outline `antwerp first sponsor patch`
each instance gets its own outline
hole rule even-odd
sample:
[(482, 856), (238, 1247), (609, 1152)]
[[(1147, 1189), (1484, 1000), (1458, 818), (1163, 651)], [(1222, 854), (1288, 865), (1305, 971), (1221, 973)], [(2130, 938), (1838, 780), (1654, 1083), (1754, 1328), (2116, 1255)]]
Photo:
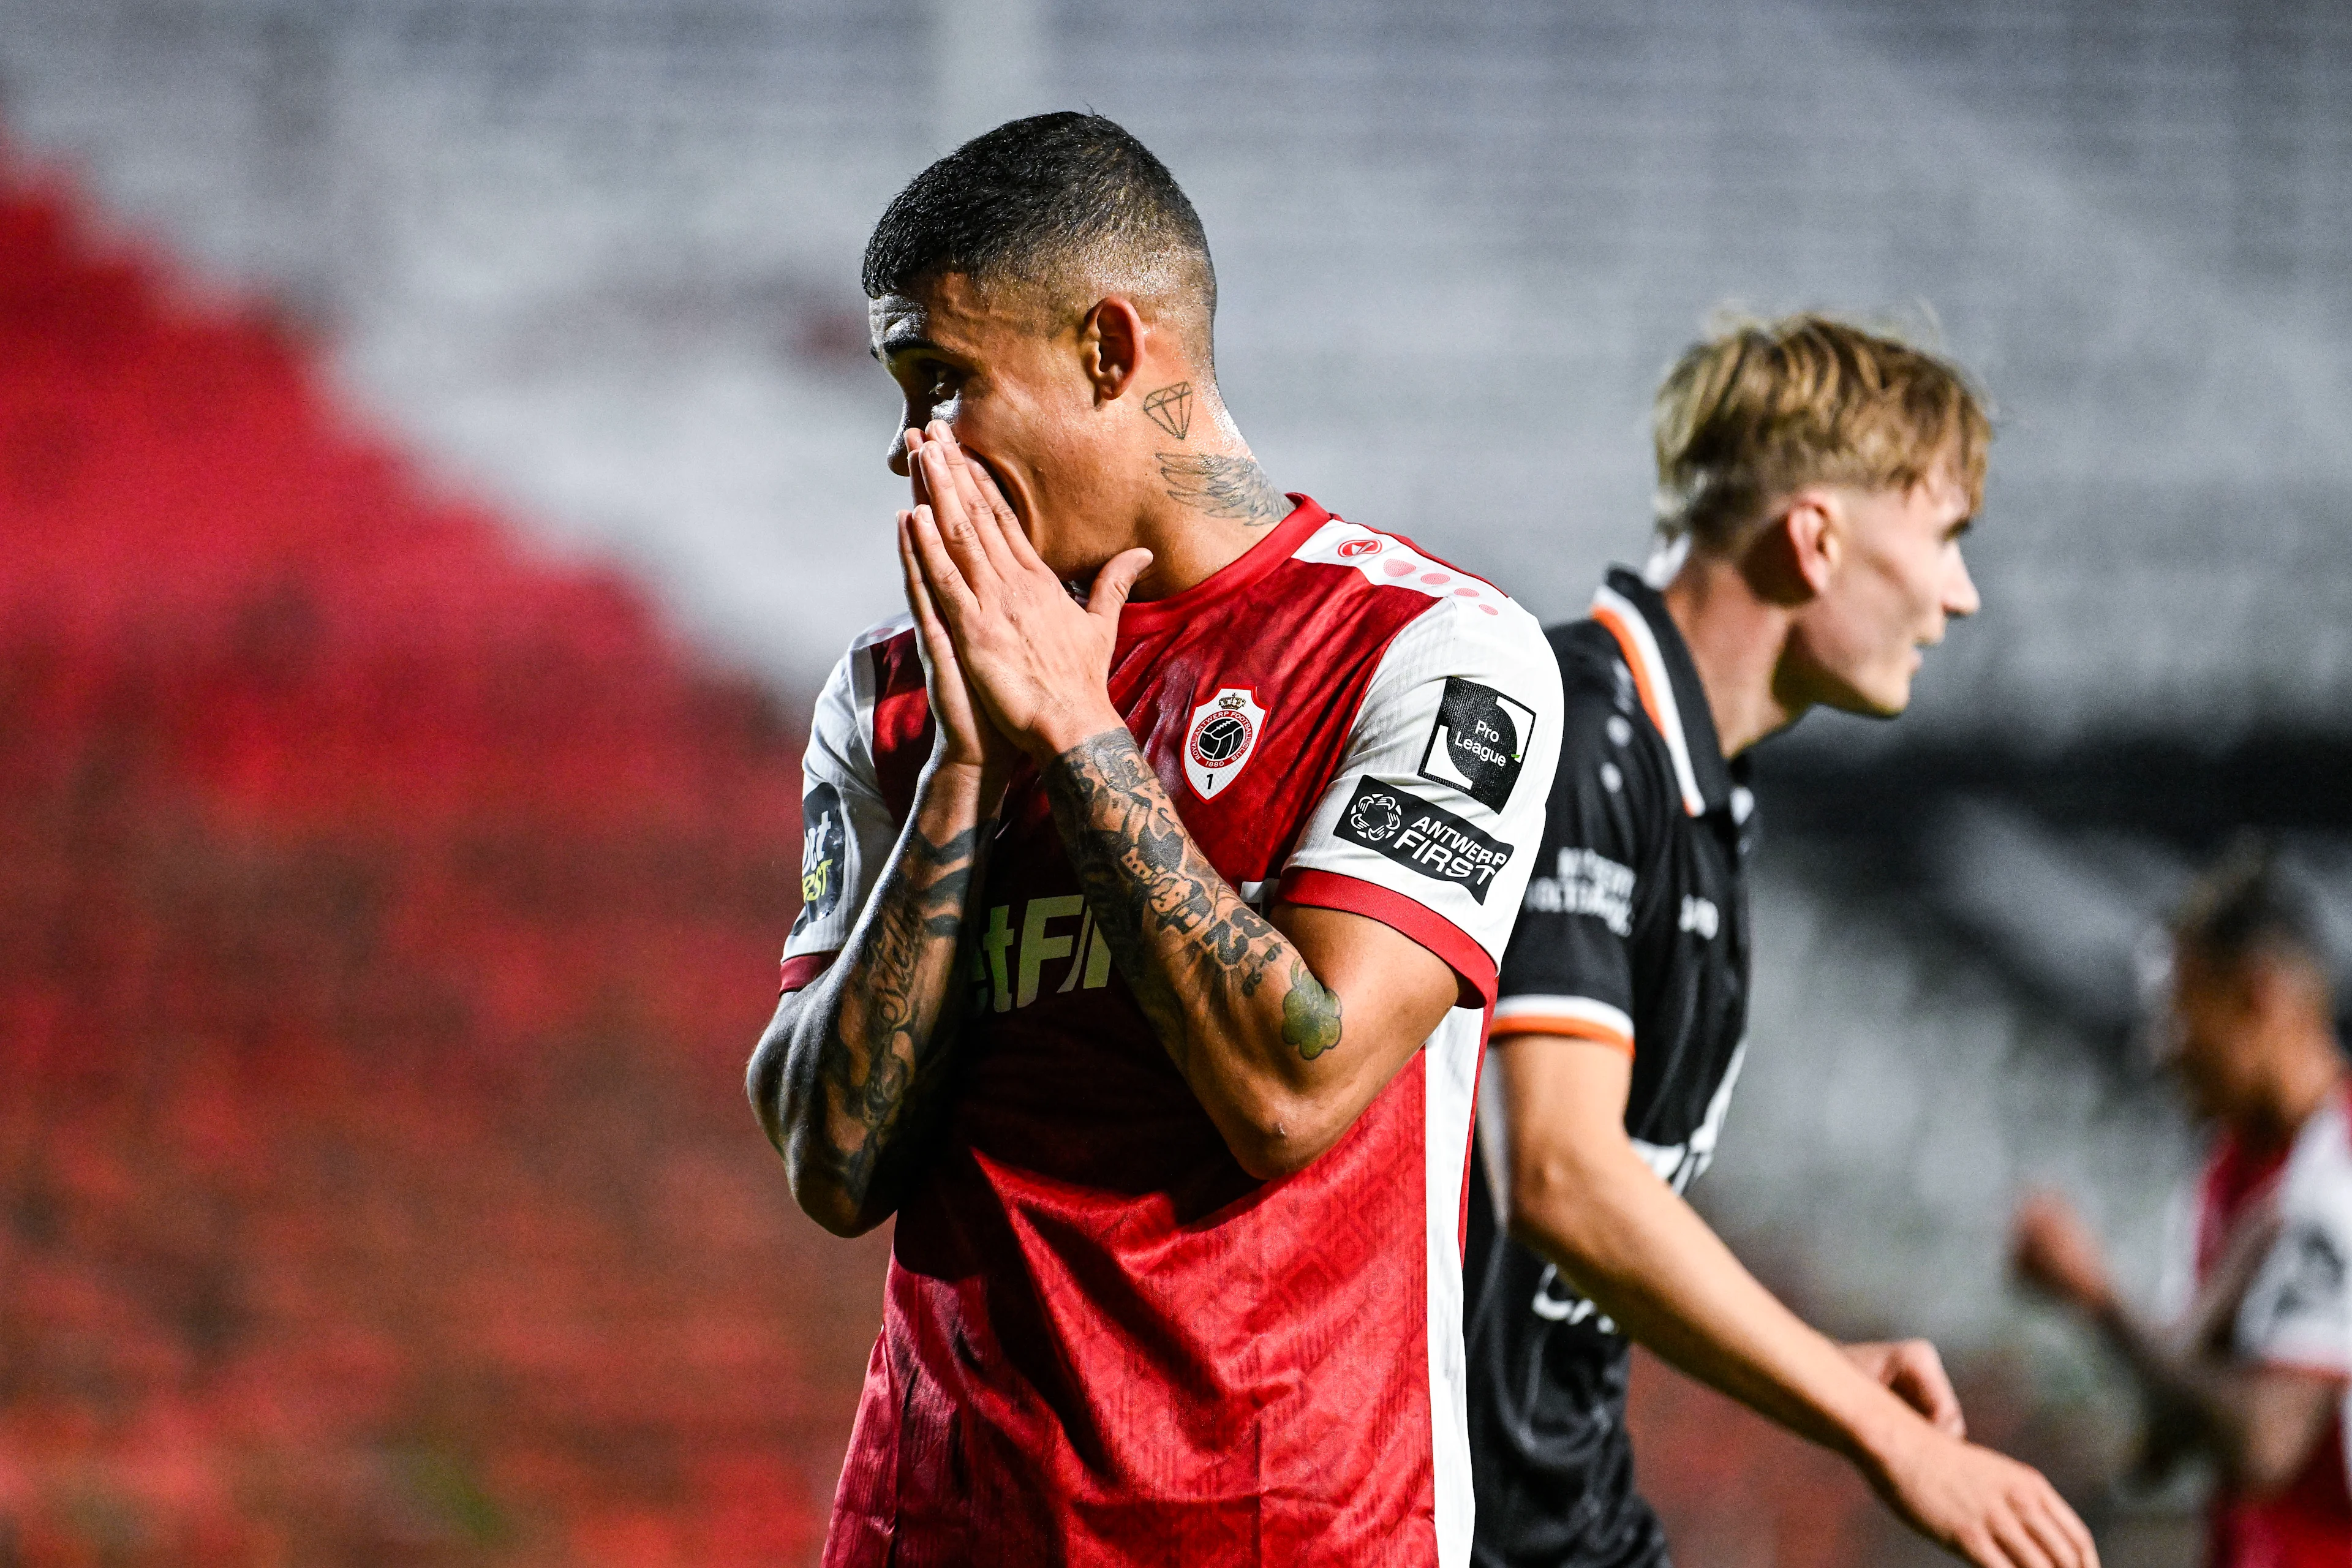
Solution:
[(1264, 732), (1266, 712), (1256, 701), (1253, 689), (1226, 688), (1192, 710), (1181, 752), (1185, 775), (1193, 791), (1204, 800), (1213, 799), (1232, 784), (1252, 757)]
[(1337, 837), (1374, 850), (1419, 875), (1462, 887), (1482, 905), (1494, 877), (1510, 861), (1512, 848), (1455, 816), (1400, 787), (1366, 776), (1362, 780), (1336, 827)]

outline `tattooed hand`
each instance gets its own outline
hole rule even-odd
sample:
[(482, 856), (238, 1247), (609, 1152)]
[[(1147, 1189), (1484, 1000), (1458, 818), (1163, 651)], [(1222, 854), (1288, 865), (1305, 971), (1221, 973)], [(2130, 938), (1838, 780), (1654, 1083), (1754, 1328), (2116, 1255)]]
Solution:
[(1007, 508), (966, 504), (967, 488), (955, 470), (965, 468), (973, 491), (993, 495), (962, 457), (945, 422), (934, 421), (909, 462), (920, 465), (931, 501), (910, 513), (907, 531), (917, 575), (987, 717), (1020, 747), (1043, 762), (1086, 736), (1123, 723), (1109, 701), (1106, 684), (1120, 608), (1136, 579), (1151, 562), (1150, 551), (1132, 548), (1113, 558), (1097, 574), (1088, 602), (1081, 607), (1038, 555)]

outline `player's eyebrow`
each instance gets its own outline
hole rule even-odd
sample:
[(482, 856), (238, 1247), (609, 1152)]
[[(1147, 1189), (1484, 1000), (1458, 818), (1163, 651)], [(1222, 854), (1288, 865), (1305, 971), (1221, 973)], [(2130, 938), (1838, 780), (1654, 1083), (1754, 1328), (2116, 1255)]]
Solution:
[(882, 342), (871, 352), (877, 359), (884, 361), (903, 353), (923, 351), (944, 353), (936, 342), (915, 332), (909, 331), (903, 333), (887, 333)]

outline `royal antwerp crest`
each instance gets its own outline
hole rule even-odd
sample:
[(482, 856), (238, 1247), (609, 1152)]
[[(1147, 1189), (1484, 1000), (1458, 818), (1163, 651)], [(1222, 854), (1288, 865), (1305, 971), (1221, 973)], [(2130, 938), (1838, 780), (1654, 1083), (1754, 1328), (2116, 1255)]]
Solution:
[(1228, 787), (1252, 757), (1265, 728), (1265, 710), (1256, 703), (1253, 689), (1227, 688), (1193, 709), (1183, 745), (1183, 765), (1188, 783), (1203, 800), (1213, 799)]

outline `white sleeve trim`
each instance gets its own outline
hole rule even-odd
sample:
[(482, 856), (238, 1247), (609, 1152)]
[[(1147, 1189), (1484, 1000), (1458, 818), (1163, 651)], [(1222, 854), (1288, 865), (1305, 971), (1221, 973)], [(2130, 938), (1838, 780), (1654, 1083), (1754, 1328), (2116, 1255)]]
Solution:
[(1624, 1011), (1609, 1004), (1582, 996), (1521, 994), (1499, 999), (1495, 1008), (1493, 1032), (1501, 1033), (1504, 1025), (1516, 1018), (1541, 1017), (1570, 1019), (1605, 1028), (1631, 1041), (1635, 1037), (1633, 1021)]

